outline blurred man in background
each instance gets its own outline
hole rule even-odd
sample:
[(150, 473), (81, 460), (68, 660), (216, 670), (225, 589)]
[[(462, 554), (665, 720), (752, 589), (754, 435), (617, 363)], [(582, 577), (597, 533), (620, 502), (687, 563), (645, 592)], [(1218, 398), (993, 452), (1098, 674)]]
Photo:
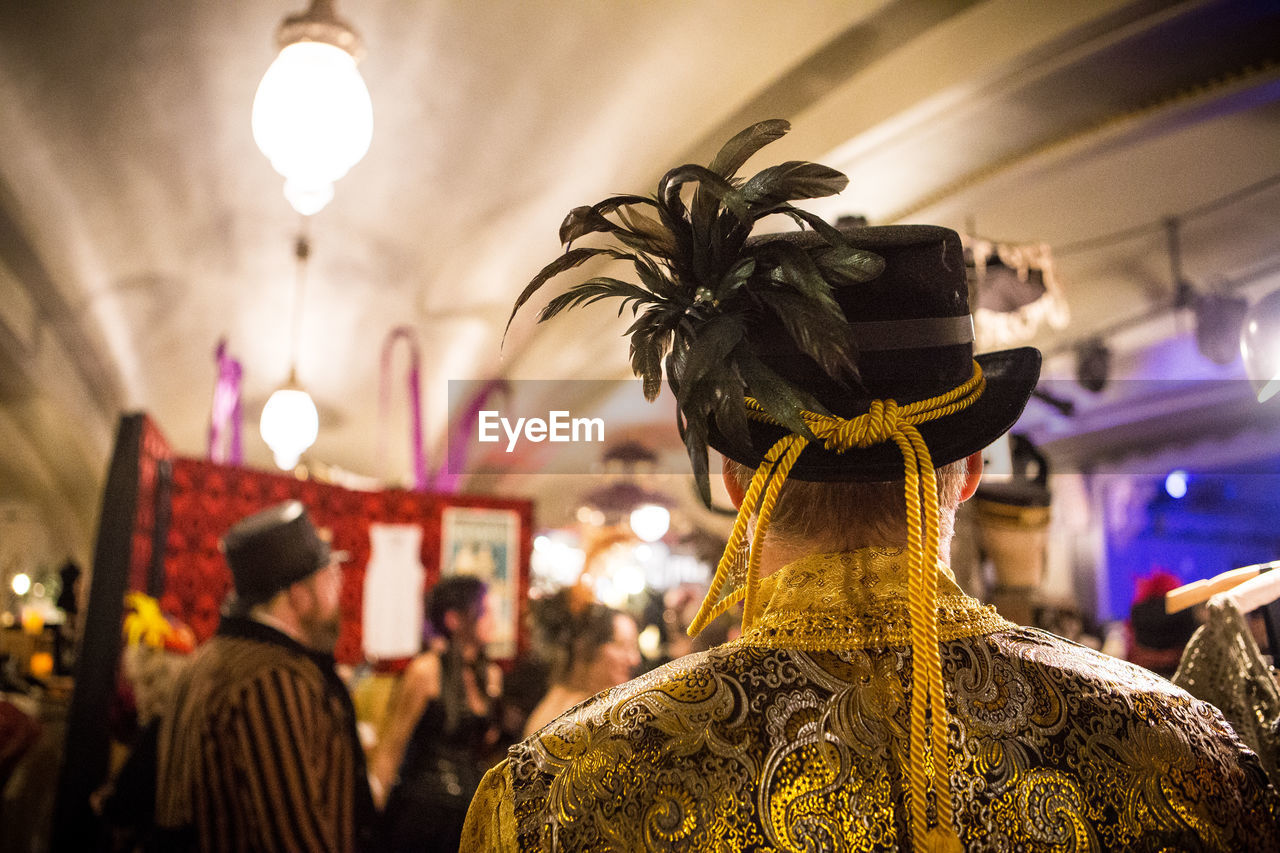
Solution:
[(161, 830), (162, 849), (224, 851), (354, 851), (366, 848), (373, 821), (373, 808), (350, 695), (334, 669), (333, 651), (339, 630), (340, 559), (319, 536), (301, 503), (289, 501), (240, 520), (221, 542), (236, 589), (214, 637), (202, 646), (176, 685), (174, 706), (160, 729), (156, 821)]

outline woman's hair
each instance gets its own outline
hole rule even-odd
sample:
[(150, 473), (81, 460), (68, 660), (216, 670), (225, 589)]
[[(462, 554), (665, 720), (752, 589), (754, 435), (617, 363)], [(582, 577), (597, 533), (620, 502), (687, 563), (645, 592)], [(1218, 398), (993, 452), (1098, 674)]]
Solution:
[(573, 608), (571, 591), (566, 588), (540, 601), (537, 614), (542, 642), (545, 647), (545, 655), (552, 664), (551, 681), (563, 680), (577, 663), (592, 660), (600, 648), (614, 640), (616, 617), (625, 613), (597, 602), (591, 602), (580, 608)]
[[(487, 586), (483, 581), (473, 576), (451, 575), (440, 580), (430, 592), (427, 608), (429, 624), (435, 634), (451, 641), (452, 633), (447, 626), (445, 616), (450, 612), (455, 612), (467, 619), (474, 620), (479, 616)], [(488, 661), (483, 648), (479, 649), (475, 660), (469, 663), (463, 660), (462, 651), (450, 641), (448, 647), (441, 656), (441, 700), (445, 719), (444, 729), (447, 736), (454, 733), (465, 715), (467, 706), (466, 688), (463, 678), (463, 668), (471, 668), (477, 686), (483, 691), (487, 676)]]
[[(903, 481), (889, 482), (811, 482), (789, 479), (783, 485), (773, 512), (768, 535), (777, 540), (817, 543), (845, 549), (883, 545), (897, 545), (906, 543), (907, 521)], [(950, 541), (954, 520), (954, 510), (958, 507), (967, 471), (966, 460), (962, 458), (936, 470), (937, 488), (942, 515), (939, 533), (941, 542)], [(726, 469), (745, 492), (755, 471), (739, 463), (725, 459)]]
[(451, 575), (440, 580), (430, 592), (427, 605), (428, 619), (433, 633), (447, 639), (451, 637), (451, 633), (446, 624), (445, 615), (450, 612), (456, 612), (468, 619), (474, 619), (478, 617), (483, 599), (487, 591), (486, 583), (478, 578), (465, 575)]

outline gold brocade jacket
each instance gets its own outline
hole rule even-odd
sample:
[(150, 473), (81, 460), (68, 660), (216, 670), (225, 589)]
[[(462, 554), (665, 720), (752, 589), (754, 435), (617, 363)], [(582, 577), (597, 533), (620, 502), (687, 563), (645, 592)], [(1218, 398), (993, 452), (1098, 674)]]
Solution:
[[(471, 805), (462, 850), (564, 851), (886, 851), (910, 849), (906, 784), (910, 667), (905, 554), (894, 549), (805, 557), (762, 582), (763, 614), (740, 639), (703, 653), (690, 655), (586, 701), (509, 751), (508, 759), (488, 773)], [(951, 790), (956, 826), (967, 850), (1016, 851), (1280, 851), (1280, 802), (1253, 753), (1243, 746), (1217, 710), (1149, 672), (1035, 629), (1016, 627), (964, 593), (944, 568), (939, 581), (939, 627), (950, 729)]]

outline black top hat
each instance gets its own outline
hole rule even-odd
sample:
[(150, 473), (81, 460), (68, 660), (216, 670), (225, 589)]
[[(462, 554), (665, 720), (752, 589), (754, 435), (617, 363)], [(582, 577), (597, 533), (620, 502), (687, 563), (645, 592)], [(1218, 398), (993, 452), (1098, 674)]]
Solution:
[(240, 520), (229, 529), (220, 542), (232, 575), (239, 609), (265, 602), (278, 592), (307, 577), (336, 560), (345, 559), (345, 553), (331, 551), (329, 544), (322, 540), (302, 504), (294, 499), (273, 506)]
[[(757, 467), (771, 446), (790, 431), (812, 439), (801, 411), (851, 418), (867, 412), (873, 401), (891, 399), (902, 405), (929, 399), (963, 386), (973, 375), (973, 335), (963, 250), (956, 232), (935, 226), (835, 227), (789, 202), (833, 194), (847, 186), (847, 176), (819, 164), (793, 161), (767, 168), (744, 182), (735, 173), (752, 154), (789, 130), (784, 120), (754, 124), (731, 139), (707, 167), (684, 165), (667, 172), (653, 197), (617, 196), (571, 211), (559, 230), (565, 246), (596, 233), (610, 234), (623, 248), (571, 248), (541, 270), (517, 299), (511, 316), (547, 281), (598, 256), (633, 261), (640, 285), (603, 277), (590, 278), (551, 300), (538, 315), (544, 321), (568, 308), (615, 297), (637, 317), (630, 329), (632, 365), (649, 399), (657, 397), (664, 369), (679, 406), (679, 424), (704, 501), (709, 503), (707, 445), (744, 464)], [(978, 356), (986, 381), (985, 391), (959, 412), (917, 426), (937, 466), (982, 449), (1015, 423), (1038, 379), (1040, 354), (1024, 348)], [(903, 458), (893, 442), (838, 454), (812, 442), (790, 470), (800, 480), (901, 480)], [(782, 214), (813, 230), (750, 237), (758, 220)], [(778, 426), (749, 419), (746, 397), (751, 397)], [(689, 205), (684, 186), (697, 183)]]
[[(851, 351), (855, 351), (861, 385), (835, 381), (786, 334), (769, 314), (746, 333), (759, 341), (757, 356), (789, 383), (808, 392), (832, 414), (849, 419), (865, 413), (874, 399), (892, 399), (902, 406), (949, 392), (969, 379), (973, 371), (973, 334), (962, 245), (956, 231), (927, 224), (839, 229), (854, 247), (873, 252), (884, 259), (884, 271), (871, 281), (836, 286), (833, 295), (849, 322)], [(976, 356), (987, 383), (983, 394), (960, 412), (918, 426), (937, 468), (986, 447), (1016, 423), (1038, 379), (1041, 356), (1035, 348), (1021, 348)], [(902, 455), (896, 445), (891, 442), (837, 453), (813, 442), (803, 451), (789, 476), (810, 481), (890, 481), (902, 479)], [(711, 423), (708, 443), (731, 459), (755, 468), (769, 448), (786, 433), (783, 427), (752, 421), (750, 446), (734, 444)], [(827, 251), (831, 246), (816, 232), (804, 231), (752, 239), (787, 240), (809, 252)]]

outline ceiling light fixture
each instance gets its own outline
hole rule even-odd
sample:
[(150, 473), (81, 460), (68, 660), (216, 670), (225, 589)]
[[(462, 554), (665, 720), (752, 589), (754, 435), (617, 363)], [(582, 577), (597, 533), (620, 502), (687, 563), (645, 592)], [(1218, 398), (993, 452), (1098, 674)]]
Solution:
[(306, 265), (310, 251), (307, 237), (299, 235), (296, 244), (297, 273), (294, 297), (289, 376), (285, 384), (271, 395), (262, 412), (260, 430), (263, 439), (273, 452), (275, 464), (283, 470), (291, 470), (298, 464), (301, 454), (313, 444), (318, 436), (319, 421), (317, 408), (311, 398), (298, 381), (296, 368), (303, 296), (305, 287)]
[(1248, 310), (1240, 337), (1240, 346), (1245, 368), (1259, 402), (1266, 402), (1280, 391), (1280, 290), (1276, 290), (1264, 297)]
[(1101, 339), (1091, 339), (1078, 346), (1076, 353), (1076, 373), (1079, 384), (1090, 392), (1099, 393), (1105, 388), (1110, 375), (1111, 351)]
[(1216, 364), (1223, 365), (1232, 364), (1240, 354), (1240, 340), (1244, 322), (1248, 309), (1248, 301), (1244, 298), (1221, 294), (1205, 294), (1197, 297), (1193, 307), (1196, 323), (1195, 333), (1198, 351), (1207, 359)]
[(1178, 309), (1191, 309), (1195, 319), (1195, 338), (1198, 350), (1204, 357), (1215, 364), (1226, 365), (1233, 363), (1238, 355), (1242, 327), (1248, 306), (1247, 300), (1222, 293), (1202, 293), (1184, 276), (1181, 260), (1180, 219), (1170, 217), (1165, 223), (1173, 289), (1173, 308)]
[(323, 208), (333, 197), (333, 183), (363, 158), (371, 143), (373, 122), (370, 94), (356, 66), (362, 52), (362, 42), (353, 29), (335, 14), (334, 0), (313, 0), (305, 13), (285, 17), (275, 37), (281, 51), (264, 76), (256, 93), (251, 114), (254, 140), (285, 180), (284, 195), (297, 212), (310, 216)]

